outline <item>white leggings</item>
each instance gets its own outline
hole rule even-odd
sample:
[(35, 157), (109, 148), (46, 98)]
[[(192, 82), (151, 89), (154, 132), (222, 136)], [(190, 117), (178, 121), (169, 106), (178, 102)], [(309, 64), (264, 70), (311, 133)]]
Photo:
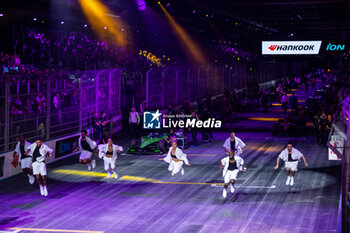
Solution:
[(107, 171), (109, 171), (109, 168), (110, 166), (113, 172), (115, 168), (115, 159), (106, 157), (104, 157), (104, 169)]
[(183, 161), (177, 162), (176, 162), (172, 160), (169, 165), (168, 170), (173, 172), (172, 173), (172, 174), (176, 174), (181, 171), (183, 165)]

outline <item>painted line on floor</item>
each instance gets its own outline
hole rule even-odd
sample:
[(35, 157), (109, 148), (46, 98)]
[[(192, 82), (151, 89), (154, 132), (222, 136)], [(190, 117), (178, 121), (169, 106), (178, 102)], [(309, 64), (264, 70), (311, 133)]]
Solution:
[(187, 184), (192, 185), (190, 184), (199, 185), (223, 185), (223, 183), (214, 183), (196, 182), (184, 182), (166, 181), (162, 181), (154, 179), (146, 178), (142, 177), (125, 175), (126, 176), (122, 176), (119, 180), (128, 181), (147, 182), (159, 184)]
[(22, 230), (10, 230), (12, 231), (8, 230), (4, 231), (5, 230), (0, 230), (0, 233), (18, 233)]
[(6, 229), (12, 230), (29, 231), (49, 232), (63, 232), (80, 233), (104, 233), (104, 231), (93, 231), (81, 230), (77, 230), (59, 229), (50, 229), (32, 228), (27, 228), (11, 227)]
[[(215, 154), (185, 154), (188, 156), (209, 156), (207, 157), (211, 156), (213, 157), (218, 155)], [(158, 156), (163, 156), (163, 157), (167, 155), (165, 154), (161, 155)]]
[[(247, 189), (245, 188), (252, 189), (274, 189), (278, 186), (274, 185), (268, 186), (250, 186), (238, 185), (233, 186), (236, 188), (240, 188)], [(220, 185), (211, 185), (214, 187), (222, 188), (222, 185), (218, 186)]]
[[(282, 140), (284, 141), (287, 140), (305, 140), (308, 138), (302, 137), (297, 137), (299, 138), (293, 137), (282, 137), (277, 139)], [(277, 138), (268, 137), (263, 138), (266, 140), (272, 140)]]
[(218, 156), (215, 154), (187, 154), (187, 156)]

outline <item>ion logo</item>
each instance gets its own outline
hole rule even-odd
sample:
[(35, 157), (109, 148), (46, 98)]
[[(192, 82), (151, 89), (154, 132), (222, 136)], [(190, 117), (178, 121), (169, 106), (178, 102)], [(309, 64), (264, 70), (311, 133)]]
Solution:
[(337, 45), (329, 43), (326, 48), (326, 50), (334, 51), (337, 50), (342, 50), (342, 52), (345, 48), (345, 44), (341, 45)]
[(160, 129), (161, 127), (161, 118), (160, 120), (161, 112), (160, 114), (158, 109), (156, 112), (144, 112), (143, 117), (144, 122), (143, 124), (143, 128), (146, 129)]
[(272, 51), (274, 51), (277, 47), (277, 45), (272, 45), (269, 47), (267, 48), (270, 49)]

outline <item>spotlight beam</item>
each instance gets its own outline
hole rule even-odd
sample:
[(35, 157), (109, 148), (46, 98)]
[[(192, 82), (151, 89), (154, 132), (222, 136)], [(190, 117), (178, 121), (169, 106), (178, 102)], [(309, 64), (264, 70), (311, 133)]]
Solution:
[(168, 20), (174, 33), (179, 37), (186, 47), (197, 63), (203, 64), (207, 63), (205, 58), (200, 49), (187, 33), (175, 20), (160, 2), (158, 2), (161, 8)]
[[(106, 31), (114, 37), (113, 42), (118, 45), (123, 46), (127, 45), (127, 40), (125, 34), (122, 33), (121, 30), (122, 27), (121, 20), (116, 17), (109, 17), (114, 15), (105, 5), (98, 0), (78, 0), (82, 8), (84, 13), (90, 22), (97, 32), (101, 38)], [(106, 30), (103, 29), (106, 28)]]

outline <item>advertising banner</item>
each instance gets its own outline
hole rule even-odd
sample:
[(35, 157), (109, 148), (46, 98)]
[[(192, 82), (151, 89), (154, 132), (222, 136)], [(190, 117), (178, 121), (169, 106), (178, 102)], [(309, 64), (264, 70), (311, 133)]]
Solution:
[(78, 142), (79, 136), (73, 136), (75, 137), (71, 137), (56, 141), (55, 152), (55, 158), (63, 157), (64, 156), (72, 153), (74, 149), (76, 149), (78, 145)]
[(262, 41), (262, 55), (304, 55), (319, 54), (320, 49), (322, 41)]

